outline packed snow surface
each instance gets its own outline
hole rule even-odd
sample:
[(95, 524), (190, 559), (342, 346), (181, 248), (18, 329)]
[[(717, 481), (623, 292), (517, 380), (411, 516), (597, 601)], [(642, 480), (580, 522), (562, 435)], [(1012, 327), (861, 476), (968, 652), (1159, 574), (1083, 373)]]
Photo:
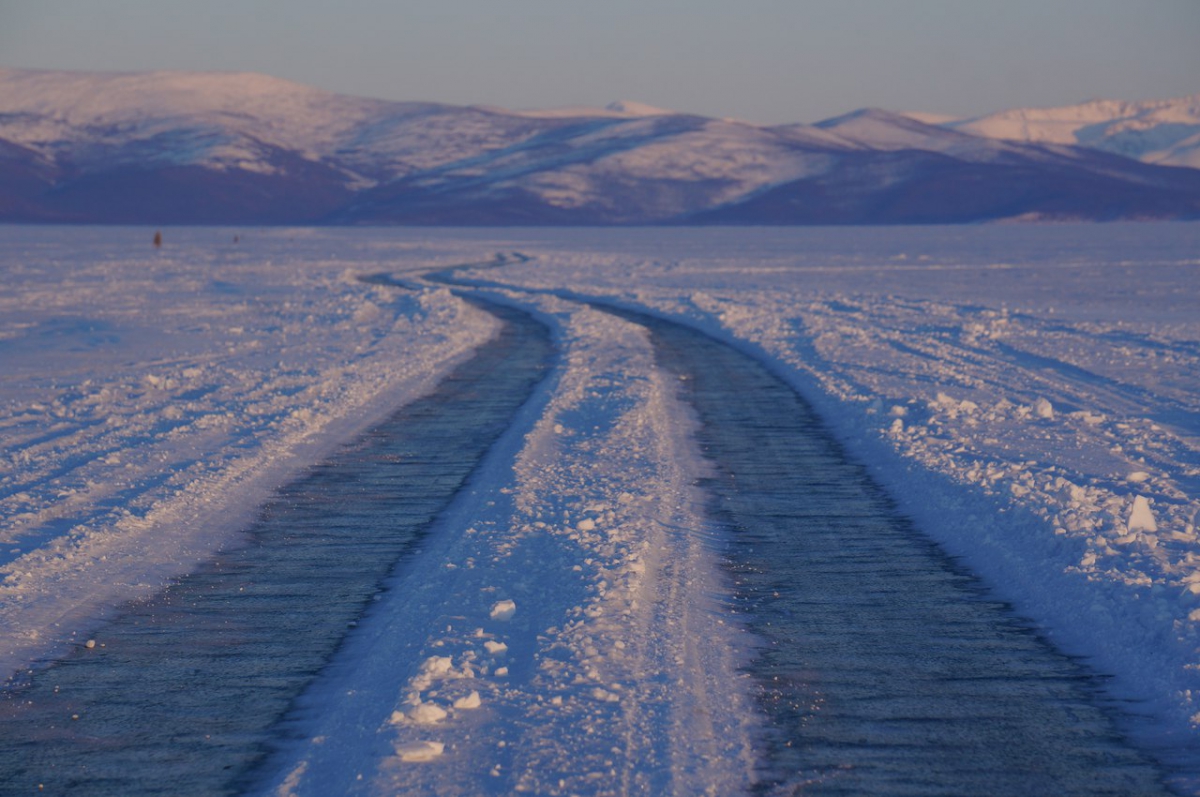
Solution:
[[(1200, 744), (1200, 313), (1200, 224), (919, 228), (527, 231), (287, 230), (168, 230), (160, 252), (142, 229), (0, 228), (4, 293), (0, 297), (0, 514), (4, 675), (86, 639), (105, 612), (193, 565), (239, 530), (272, 488), (395, 405), (417, 395), (495, 329), (492, 318), (420, 274), (462, 263), (480, 264), (455, 273), (481, 295), (530, 309), (554, 328), (562, 361), (540, 395), (347, 643), (351, 655), (313, 691), (310, 737), (292, 751), (271, 790), (281, 794), (322, 794), (350, 783), (367, 794), (410, 788), (555, 792), (734, 793), (751, 780), (755, 719), (737, 669), (744, 634), (721, 606), (724, 585), (695, 483), (705, 467), (689, 434), (693, 420), (659, 370), (642, 330), (581, 301), (596, 298), (687, 322), (762, 359), (816, 405), (852, 455), (862, 459), (915, 521), (1067, 651), (1085, 656), (1145, 718), (1128, 729), (1170, 761), (1195, 772)], [(358, 280), (386, 272), (407, 288)]]

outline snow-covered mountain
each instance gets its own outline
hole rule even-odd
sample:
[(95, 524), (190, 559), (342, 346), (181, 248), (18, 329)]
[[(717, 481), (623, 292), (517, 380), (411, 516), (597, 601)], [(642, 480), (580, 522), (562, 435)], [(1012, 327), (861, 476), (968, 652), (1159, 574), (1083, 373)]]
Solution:
[(1140, 102), (1097, 100), (1077, 105), (1055, 108), (1016, 109), (965, 120), (957, 120), (944, 123), (947, 128), (990, 138), (1033, 143), (1053, 143), (1083, 146), (1123, 155), (1150, 163), (1200, 168), (1200, 93), (1182, 98)]
[(346, 97), (263, 75), (239, 73), (94, 73), (0, 70), (0, 221), (129, 223), (568, 224), (744, 223), (764, 224), (961, 222), (1016, 217), (1108, 219), (1112, 218), (1200, 218), (1200, 170), (1169, 169), (1055, 140), (1026, 142), (979, 134), (959, 123), (935, 124), (887, 111), (865, 110), (814, 125), (761, 126), (684, 114), (624, 100), (602, 109), (581, 108), (534, 112)]

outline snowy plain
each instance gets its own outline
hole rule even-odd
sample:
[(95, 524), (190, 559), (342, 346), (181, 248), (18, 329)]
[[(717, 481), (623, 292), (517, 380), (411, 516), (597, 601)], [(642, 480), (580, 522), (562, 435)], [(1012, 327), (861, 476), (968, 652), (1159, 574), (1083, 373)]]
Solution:
[[(462, 776), (542, 792), (618, 791), (730, 793), (751, 780), (754, 720), (738, 675), (739, 630), (720, 616), (721, 578), (710, 550), (669, 528), (712, 533), (693, 483), (704, 471), (681, 408), (637, 329), (578, 300), (600, 299), (682, 320), (761, 359), (817, 407), (851, 454), (865, 462), (906, 513), (1064, 650), (1084, 657), (1136, 711), (1126, 730), (1182, 772), (1200, 772), (1200, 312), (1200, 224), (671, 230), (167, 230), (161, 252), (136, 228), (1, 228), (0, 382), (0, 613), (3, 677), (83, 641), (120, 602), (152, 590), (233, 539), (272, 489), (395, 406), (420, 394), (495, 329), (492, 318), (420, 275), (467, 262), (455, 277), (496, 299), (532, 310), (554, 328), (561, 360), (525, 431), (496, 448), (474, 493), (457, 502), (411, 573), (411, 598), (383, 607), (350, 643), (363, 654), (332, 679), (311, 748), (296, 751), (273, 790), (306, 795), (361, 782), (361, 793), (388, 793), (400, 782), (437, 787)], [(361, 282), (371, 274), (390, 274), (409, 289)], [(558, 781), (536, 779), (567, 761), (574, 767)], [(1200, 794), (1200, 781), (1184, 774), (1175, 785)]]

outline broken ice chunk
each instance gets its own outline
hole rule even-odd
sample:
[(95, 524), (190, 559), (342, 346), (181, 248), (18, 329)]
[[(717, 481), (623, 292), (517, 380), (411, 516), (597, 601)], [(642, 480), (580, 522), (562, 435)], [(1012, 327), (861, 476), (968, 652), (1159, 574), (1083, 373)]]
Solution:
[(479, 708), (482, 702), (478, 691), (473, 691), (468, 695), (454, 701), (453, 707), (457, 709), (472, 709)]
[(1147, 499), (1140, 495), (1135, 498), (1128, 518), (1127, 525), (1129, 532), (1157, 532), (1157, 526), (1154, 516)]
[(424, 762), (432, 760), (442, 755), (445, 746), (443, 742), (429, 741), (416, 741), (396, 745), (395, 751), (402, 761), (411, 762)]
[(446, 718), (448, 714), (446, 710), (435, 704), (431, 703), (422, 703), (412, 708), (408, 713), (408, 719), (412, 722), (418, 724), (435, 724)]

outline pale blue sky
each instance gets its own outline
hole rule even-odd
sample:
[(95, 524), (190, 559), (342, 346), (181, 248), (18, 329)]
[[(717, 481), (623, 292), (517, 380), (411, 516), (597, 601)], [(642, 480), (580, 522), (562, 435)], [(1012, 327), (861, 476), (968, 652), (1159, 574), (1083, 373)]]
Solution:
[(865, 106), (969, 115), (1018, 106), (1067, 104), (1093, 98), (1146, 99), (1200, 93), (1200, 0), (607, 0), (344, 0), (339, 3), (307, 0), (0, 0), (0, 66), (100, 70), (180, 69), (258, 71), (346, 93), (395, 99), (492, 104), (513, 108), (602, 105), (616, 99), (631, 99), (685, 111), (765, 122), (814, 121)]

